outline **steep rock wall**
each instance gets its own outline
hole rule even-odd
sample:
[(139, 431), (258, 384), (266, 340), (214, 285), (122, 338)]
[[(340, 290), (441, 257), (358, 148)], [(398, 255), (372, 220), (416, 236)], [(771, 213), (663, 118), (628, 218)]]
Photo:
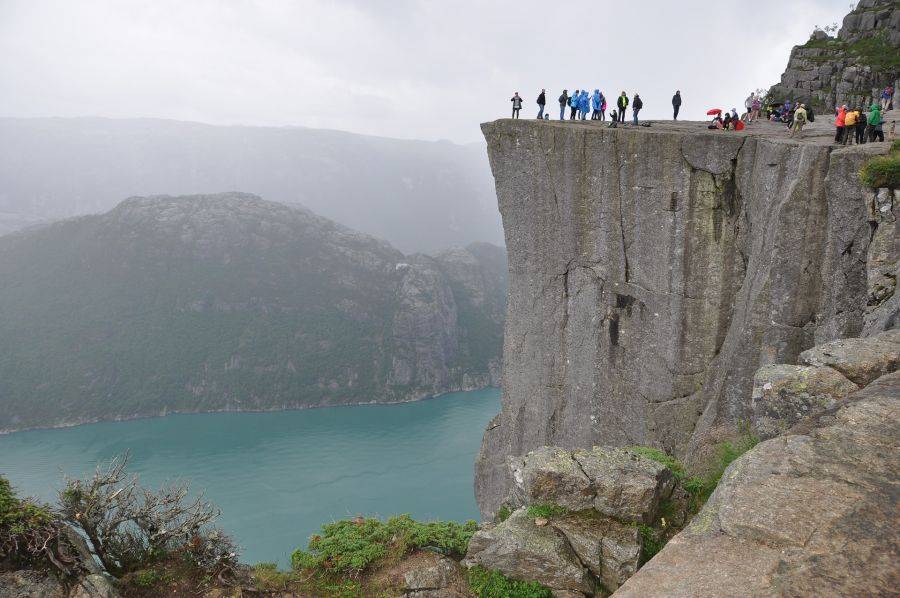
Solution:
[(509, 489), (504, 459), (546, 444), (572, 448), (604, 444), (650, 444), (660, 446), (694, 463), (701, 463), (710, 445), (736, 434), (746, 424), (753, 374), (762, 363), (792, 363), (798, 354), (817, 342), (857, 335), (863, 330), (867, 290), (866, 258), (871, 231), (868, 208), (873, 194), (860, 186), (855, 175), (864, 160), (886, 149), (876, 144), (837, 150), (821, 142), (683, 129), (617, 129), (538, 122), (499, 121), (483, 125), (505, 228), (509, 260), (509, 297), (504, 352), (502, 413), (489, 425), (476, 466), (476, 495), (486, 516), (496, 511)]

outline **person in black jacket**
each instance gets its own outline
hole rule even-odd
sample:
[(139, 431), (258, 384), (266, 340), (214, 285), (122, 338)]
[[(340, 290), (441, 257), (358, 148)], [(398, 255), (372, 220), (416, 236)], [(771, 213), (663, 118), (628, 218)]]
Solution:
[(680, 108), (682, 103), (682, 99), (680, 93), (678, 89), (672, 99), (673, 112), (674, 110), (673, 120), (677, 120)]
[(542, 90), (537, 99), (537, 103), (539, 107), (539, 111), (537, 117), (539, 119), (543, 119), (545, 104), (546, 106), (545, 89)]
[(565, 120), (565, 110), (568, 104), (569, 97), (567, 92), (564, 88), (562, 95), (558, 98), (560, 109), (560, 120)]
[(638, 115), (639, 111), (643, 108), (643, 104), (639, 94), (636, 93), (634, 97), (632, 102), (633, 114), (633, 123), (635, 126), (639, 124)]

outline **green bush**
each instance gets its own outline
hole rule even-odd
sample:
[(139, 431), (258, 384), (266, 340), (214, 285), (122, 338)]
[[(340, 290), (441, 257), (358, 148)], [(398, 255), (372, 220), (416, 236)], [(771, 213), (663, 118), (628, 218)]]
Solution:
[(558, 505), (552, 504), (536, 504), (528, 507), (527, 512), (530, 517), (538, 518), (539, 517), (547, 519), (567, 514), (568, 510)]
[(388, 556), (400, 557), (412, 550), (427, 548), (460, 558), (465, 554), (469, 541), (479, 527), (473, 520), (463, 524), (452, 522), (418, 523), (406, 515), (389, 518), (386, 522), (373, 518), (367, 519), (344, 520), (322, 526), (322, 533), (312, 537), (306, 551), (298, 549), (292, 555), (292, 564), (295, 569), (316, 569), (344, 573), (358, 573)]
[(58, 539), (56, 520), (49, 508), (27, 499), (19, 499), (8, 480), (0, 475), (0, 560), (8, 558), (21, 562), (38, 562), (47, 557), (50, 545), (55, 544)]
[(503, 504), (499, 510), (497, 515), (500, 522), (505, 521), (512, 513), (511, 509), (507, 506)]
[(860, 180), (866, 186), (872, 188), (885, 188), (896, 189), (900, 188), (900, 150), (895, 149), (892, 145), (892, 150), (889, 155), (879, 156), (873, 158), (864, 165), (860, 172)]
[(645, 563), (651, 559), (663, 548), (666, 542), (652, 527), (640, 523), (637, 527), (642, 540), (642, 545), (641, 562)]
[(473, 567), (468, 574), (468, 579), (472, 592), (479, 598), (552, 598), (552, 592), (547, 588), (536, 582), (527, 582), (512, 580), (504, 576), (500, 572), (477, 567)]

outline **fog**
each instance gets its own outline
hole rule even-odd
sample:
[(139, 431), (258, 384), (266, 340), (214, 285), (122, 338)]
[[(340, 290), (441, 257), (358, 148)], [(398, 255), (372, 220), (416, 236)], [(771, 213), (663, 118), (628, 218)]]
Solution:
[(0, 116), (70, 116), (161, 117), (218, 124), (299, 125), (402, 138), (472, 142), (480, 139), (477, 123), (507, 115), (511, 93), (519, 90), (526, 99), (524, 115), (530, 115), (540, 87), (549, 89), (551, 108), (562, 87), (599, 87), (613, 96), (622, 90), (641, 93), (646, 118), (667, 117), (672, 92), (682, 90), (684, 118), (700, 118), (709, 106), (738, 107), (750, 90), (777, 82), (793, 44), (805, 41), (813, 26), (839, 22), (850, 6), (849, 0), (761, 0), (756, 2), (652, 1), (625, 3), (580, 3), (393, 0), (190, 0), (81, 0), (0, 0)]

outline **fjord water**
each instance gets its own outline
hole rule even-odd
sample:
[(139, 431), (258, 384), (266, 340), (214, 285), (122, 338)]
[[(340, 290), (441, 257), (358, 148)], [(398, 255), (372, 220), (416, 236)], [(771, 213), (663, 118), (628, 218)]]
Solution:
[(422, 520), (438, 519), (457, 520), (476, 519), (478, 514), (473, 491), (473, 465), (485, 426), (499, 410), (499, 389), (448, 394), (432, 400), (394, 405), (368, 405), (281, 412), (189, 414), (121, 422), (108, 422), (63, 429), (27, 431), (0, 437), (0, 473), (9, 478), (21, 494), (52, 501), (65, 476), (90, 473), (97, 463), (129, 450), (131, 471), (138, 474), (143, 485), (154, 487), (168, 481), (185, 480), (223, 510), (220, 525), (240, 543), (244, 562), (270, 561), (286, 565), (292, 550), (303, 546), (322, 523), (359, 514), (385, 516), (407, 512)]

